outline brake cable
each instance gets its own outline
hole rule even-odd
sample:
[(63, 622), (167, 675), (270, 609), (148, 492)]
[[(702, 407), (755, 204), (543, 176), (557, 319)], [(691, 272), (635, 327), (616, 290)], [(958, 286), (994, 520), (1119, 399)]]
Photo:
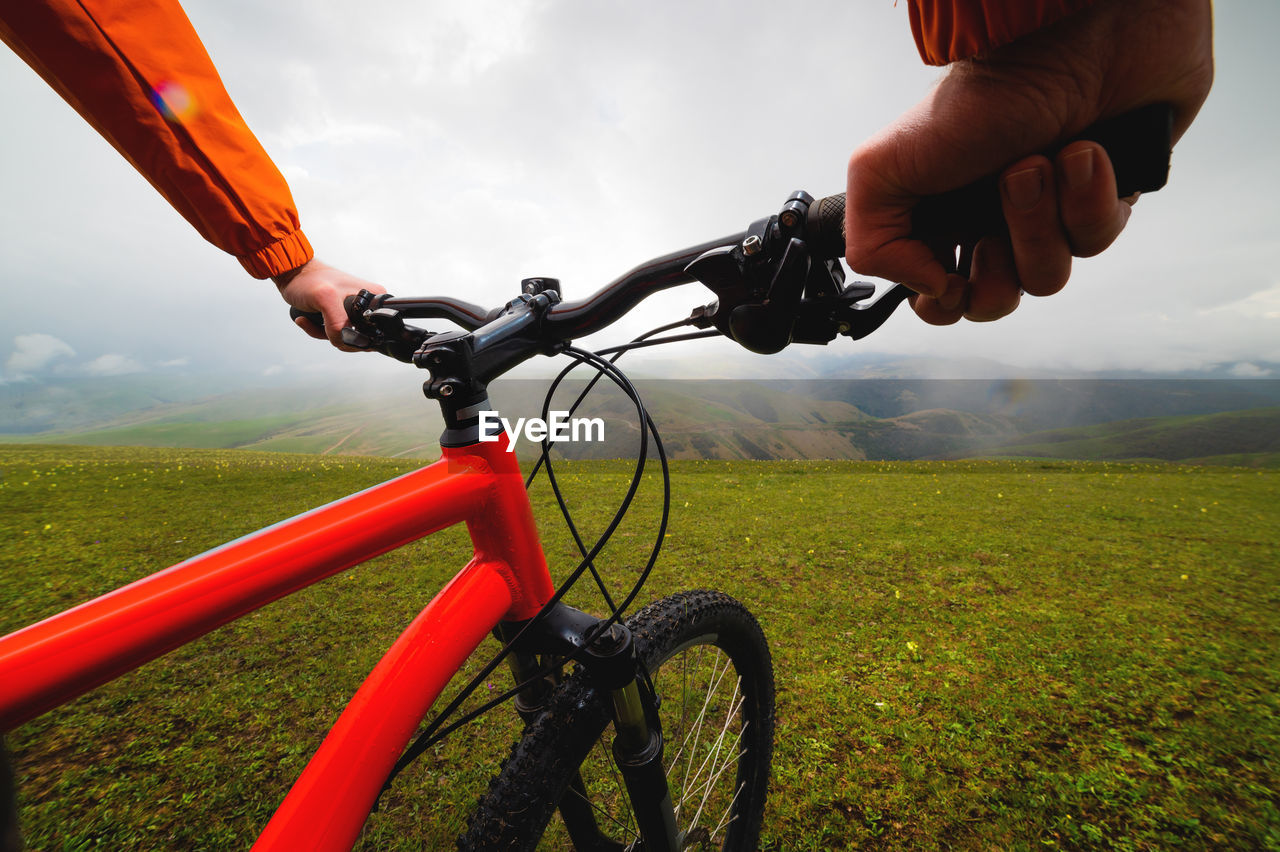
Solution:
[[(619, 621), (647, 580), (659, 557), (670, 514), (670, 474), (664, 445), (633, 384), (614, 364), (629, 348), (719, 335), (718, 330), (690, 335), (676, 335), (656, 341), (646, 340), (654, 335), (690, 324), (691, 320), (687, 319), (651, 330), (631, 342), (606, 350), (615, 356), (606, 362), (598, 353), (568, 347), (562, 352), (576, 361), (560, 373), (549, 390), (543, 413), (545, 417), (550, 396), (569, 372), (583, 364), (594, 367), (597, 373), (575, 402), (572, 410), (576, 410), (592, 387), (606, 374), (634, 403), (641, 425), (641, 445), (628, 493), (610, 523), (589, 552), (583, 551), (583, 559), (547, 602), (495, 655), (481, 670), (427, 726), (407, 749), (389, 773), (371, 810), (376, 813), (382, 796), (402, 770), (424, 752), (456, 730), (518, 694), (553, 671), (543, 670), (448, 724), (444, 724), (510, 654), (528, 630), (545, 617), (590, 568), (612, 610), (610, 616), (600, 623), (600, 630), (606, 630)], [(648, 458), (648, 437), (651, 433), (662, 467), (663, 503), (658, 533), (645, 565), (621, 606), (614, 607), (593, 564), (594, 559), (609, 541), (627, 513), (637, 490)], [(556, 482), (549, 455), (549, 442), (544, 441), (538, 464), (526, 483), (526, 488), (544, 463), (561, 511), (570, 527), (574, 528), (571, 515)], [(580, 650), (557, 662), (554, 671), (573, 661)], [(574, 529), (574, 536), (581, 551), (584, 546)]]

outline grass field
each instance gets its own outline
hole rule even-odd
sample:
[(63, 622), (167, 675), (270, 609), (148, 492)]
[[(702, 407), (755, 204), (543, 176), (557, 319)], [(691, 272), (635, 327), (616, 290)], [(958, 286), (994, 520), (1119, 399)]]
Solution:
[[(770, 636), (779, 688), (778, 743), (765, 831), (768, 849), (1280, 849), (1280, 471), (1206, 467), (1003, 461), (997, 462), (687, 462), (674, 465), (671, 537), (643, 599), (686, 588), (719, 587), (749, 604)], [(465, 532), (453, 531), (376, 560), (263, 609), (9, 734), (18, 767), (21, 811), (32, 850), (246, 848), (380, 652), (470, 552)], [(380, 459), (207, 451), (23, 446), (0, 448), (0, 632), (7, 632), (248, 531), (410, 468)], [(358, 848), (447, 849), (517, 729), (500, 711), (428, 753), (397, 782)], [(564, 481), (585, 527), (598, 530), (625, 483), (626, 469), (615, 462), (563, 464)], [(623, 587), (651, 538), (658, 510), (650, 499), (636, 509), (607, 553)], [(573, 551), (544, 485), (534, 495), (554, 571), (573, 567)]]

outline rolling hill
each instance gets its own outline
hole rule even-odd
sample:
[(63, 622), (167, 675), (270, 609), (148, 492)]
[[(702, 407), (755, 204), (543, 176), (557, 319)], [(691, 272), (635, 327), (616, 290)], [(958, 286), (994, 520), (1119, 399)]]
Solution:
[(1250, 463), (1277, 466), (1280, 462), (1280, 407), (1257, 409), (1196, 416), (1145, 418), (1096, 425), (1031, 433), (991, 451), (991, 455), (1099, 460), (1141, 459), (1230, 464)]
[[(1106, 380), (1041, 381), (880, 379), (835, 381), (641, 380), (638, 386), (673, 458), (726, 459), (897, 459), (1008, 456), (1089, 459), (1148, 459), (1275, 465), (1280, 452), (1280, 383), (1267, 381)], [(418, 394), (416, 381), (341, 389), (272, 385), (268, 382), (157, 382), (134, 376), (114, 380), (0, 386), (0, 441), (246, 449), (424, 458), (435, 457), (442, 423), (434, 405)], [(606, 421), (604, 442), (559, 445), (562, 455), (573, 458), (607, 458), (634, 455), (640, 434), (633, 404), (619, 390), (600, 384), (579, 413)], [(498, 412), (511, 418), (539, 415), (547, 382), (510, 379), (495, 385), (491, 395)], [(560, 388), (549, 409), (567, 411), (583, 386), (580, 381)]]

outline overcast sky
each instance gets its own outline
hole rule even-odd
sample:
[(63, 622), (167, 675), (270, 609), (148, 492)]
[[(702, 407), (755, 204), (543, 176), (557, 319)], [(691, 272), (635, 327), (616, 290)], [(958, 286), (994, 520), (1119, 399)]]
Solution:
[[(305, 229), (321, 258), (404, 295), (453, 294), (488, 305), (505, 301), (530, 274), (560, 277), (568, 298), (579, 298), (649, 257), (739, 230), (801, 188), (819, 196), (842, 189), (846, 159), (855, 146), (921, 97), (940, 72), (921, 65), (908, 30), (906, 3), (889, 0), (816, 0), (783, 6), (775, 2), (588, 2), (584, 0), (304, 0), (188, 0), (185, 6), (245, 117), (291, 184)], [(248, 279), (234, 260), (203, 242), (107, 144), (10, 52), (0, 50), (0, 97), (7, 118), (0, 139), (0, 279), (6, 299), (0, 318), (0, 359), (9, 380), (71, 370), (86, 375), (244, 368), (260, 372), (406, 369), (332, 351), (292, 328), (271, 284)], [(873, 337), (812, 351), (990, 358), (1026, 368), (1185, 369), (1229, 365), (1240, 375), (1258, 374), (1280, 359), (1280, 171), (1274, 54), (1280, 3), (1227, 0), (1216, 5), (1217, 83), (1200, 118), (1176, 150), (1170, 187), (1141, 201), (1120, 243), (1099, 258), (1078, 262), (1070, 286), (1057, 297), (1033, 300), (999, 323), (928, 327), (904, 311)], [(686, 313), (709, 297), (695, 285), (666, 294), (627, 325), (594, 341), (602, 345)], [(722, 364), (737, 356), (731, 343), (686, 350), (686, 361)], [(761, 362), (742, 353), (741, 376), (762, 368)]]

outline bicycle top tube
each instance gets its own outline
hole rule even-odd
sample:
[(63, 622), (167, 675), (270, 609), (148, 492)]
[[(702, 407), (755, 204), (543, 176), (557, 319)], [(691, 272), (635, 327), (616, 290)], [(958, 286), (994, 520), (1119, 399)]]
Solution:
[(554, 592), (516, 459), (503, 439), (449, 450), (434, 464), (260, 530), (37, 623), (0, 638), (0, 731), (6, 730), (274, 600), (448, 526), (466, 522), (472, 538), (477, 561), (499, 577), (508, 594), (500, 611), (506, 619), (525, 619), (535, 614)]

